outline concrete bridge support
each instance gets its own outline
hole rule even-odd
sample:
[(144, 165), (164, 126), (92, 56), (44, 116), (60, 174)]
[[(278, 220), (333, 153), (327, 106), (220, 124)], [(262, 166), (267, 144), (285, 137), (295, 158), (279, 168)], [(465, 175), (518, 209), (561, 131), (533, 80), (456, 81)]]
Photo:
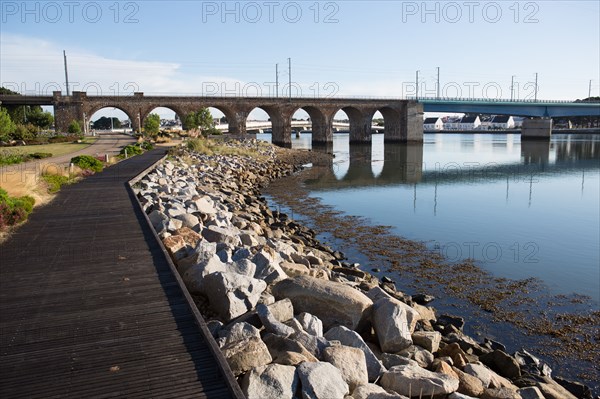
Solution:
[(552, 132), (552, 127), (553, 123), (551, 118), (543, 118), (539, 119), (525, 119), (522, 126), (521, 131), (521, 140), (550, 140)]

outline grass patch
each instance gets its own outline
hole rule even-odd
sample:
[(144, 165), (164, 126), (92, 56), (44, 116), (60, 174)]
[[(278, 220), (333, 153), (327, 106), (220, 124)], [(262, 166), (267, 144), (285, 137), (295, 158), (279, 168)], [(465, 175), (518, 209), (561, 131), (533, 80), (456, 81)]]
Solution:
[(49, 193), (53, 194), (59, 191), (62, 186), (72, 184), (77, 181), (77, 176), (73, 175), (66, 176), (55, 174), (45, 174), (41, 176), (46, 183), (48, 188), (47, 189)]
[(36, 159), (41, 159), (55, 156), (59, 156), (79, 151), (89, 146), (95, 142), (98, 138), (87, 138), (81, 143), (60, 143), (22, 146), (17, 148), (13, 147), (7, 147), (0, 149), (0, 166), (5, 166), (17, 164), (30, 161)]
[(187, 149), (201, 154), (208, 155), (240, 156), (256, 158), (262, 158), (262, 156), (256, 149), (250, 148), (231, 147), (224, 142), (218, 142), (213, 140), (201, 138), (194, 138), (188, 140), (186, 143)]
[(23, 152), (18, 151), (0, 150), (0, 166), (5, 166), (17, 164), (30, 160), (29, 155)]

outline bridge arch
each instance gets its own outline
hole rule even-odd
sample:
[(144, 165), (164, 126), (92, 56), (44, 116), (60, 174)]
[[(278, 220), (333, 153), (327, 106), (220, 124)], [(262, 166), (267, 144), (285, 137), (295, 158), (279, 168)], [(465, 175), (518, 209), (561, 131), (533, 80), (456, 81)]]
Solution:
[(94, 119), (94, 115), (103, 110), (113, 108), (118, 110), (125, 114), (129, 118), (130, 122), (130, 126), (135, 132), (135, 123), (133, 115), (132, 110), (127, 107), (120, 105), (111, 105), (97, 104), (85, 110), (83, 114), (84, 120), (84, 124), (87, 128)]
[(331, 143), (333, 140), (333, 134), (332, 127), (333, 117), (320, 108), (315, 106), (307, 105), (305, 106), (301, 106), (297, 108), (292, 112), (292, 116), (301, 110), (307, 113), (310, 119), (312, 134), (312, 144), (320, 144)]
[(261, 110), (265, 112), (271, 122), (272, 130), (272, 142), (276, 144), (289, 147), (291, 144), (291, 115), (286, 112), (281, 112), (281, 108), (275, 105), (268, 105), (258, 104), (247, 111), (245, 121), (246, 126), (251, 113), (257, 110)]
[(140, 108), (138, 112), (139, 116), (140, 127), (143, 127), (145, 121), (148, 116), (152, 113), (159, 108), (164, 108), (174, 112), (182, 122), (187, 114), (184, 108), (178, 105), (174, 104), (168, 104), (158, 103), (156, 104), (150, 104)]

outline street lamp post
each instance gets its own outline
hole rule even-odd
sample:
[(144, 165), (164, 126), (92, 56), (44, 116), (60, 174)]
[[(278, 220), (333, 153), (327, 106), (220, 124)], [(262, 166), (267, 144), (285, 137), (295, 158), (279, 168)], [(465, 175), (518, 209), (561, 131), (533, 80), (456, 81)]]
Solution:
[(514, 97), (514, 81), (515, 75), (513, 75), (511, 79), (511, 88), (510, 86), (511, 94), (511, 101), (513, 101)]
[(419, 96), (419, 70), (417, 70), (416, 73), (416, 100), (418, 100)]

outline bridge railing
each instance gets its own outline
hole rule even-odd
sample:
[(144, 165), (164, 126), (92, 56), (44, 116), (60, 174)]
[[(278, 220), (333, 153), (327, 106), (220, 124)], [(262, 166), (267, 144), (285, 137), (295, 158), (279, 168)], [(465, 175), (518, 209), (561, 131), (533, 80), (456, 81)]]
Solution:
[[(498, 103), (517, 104), (521, 103), (534, 104), (600, 104), (600, 102), (594, 102), (566, 100), (518, 99), (487, 98), (449, 97), (419, 96), (381, 96), (347, 95), (338, 93), (334, 95), (292, 95), (291, 100), (304, 99), (345, 99), (368, 100), (415, 100), (425, 102), (467, 102)], [(144, 92), (144, 97), (195, 97), (218, 98), (250, 98), (279, 99), (284, 100), (289, 98), (289, 96), (255, 95), (244, 95), (240, 93), (208, 93), (194, 92), (190, 93)], [(100, 96), (122, 98), (130, 98), (134, 97), (134, 93), (113, 93), (108, 95), (87, 93), (88, 97)], [(34, 93), (26, 93), (13, 96), (17, 97), (34, 98), (52, 97), (52, 94)], [(0, 95), (2, 97), (11, 95)]]

